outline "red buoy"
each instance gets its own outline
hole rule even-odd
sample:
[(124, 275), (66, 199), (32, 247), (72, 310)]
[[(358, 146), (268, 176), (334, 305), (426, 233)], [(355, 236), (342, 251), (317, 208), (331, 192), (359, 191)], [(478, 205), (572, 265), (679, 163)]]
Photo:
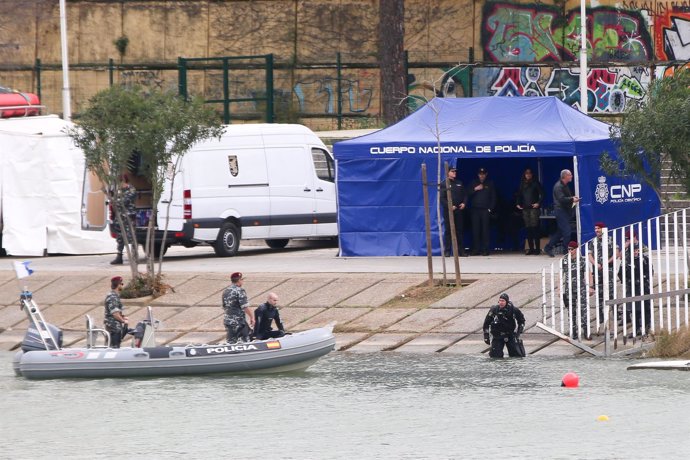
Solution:
[(576, 374), (572, 372), (567, 372), (563, 377), (561, 385), (563, 387), (571, 388), (575, 388), (579, 386), (579, 376)]

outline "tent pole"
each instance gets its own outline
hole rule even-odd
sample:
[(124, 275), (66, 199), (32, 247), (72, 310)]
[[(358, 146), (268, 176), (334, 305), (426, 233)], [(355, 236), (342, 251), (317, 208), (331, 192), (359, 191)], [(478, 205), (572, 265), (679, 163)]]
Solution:
[[(575, 196), (581, 196), (580, 194), (578, 166), (578, 161), (577, 156), (573, 156), (573, 170), (574, 180)], [(582, 244), (581, 231), (580, 211), (580, 207), (578, 204), (575, 209), (576, 213), (576, 220), (577, 238), (578, 244)]]
[(428, 185), (426, 163), (422, 163), (421, 168), (423, 191), (424, 206), (425, 226), (427, 249), (428, 277), (429, 276), (428, 284), (431, 288), (433, 285), (433, 270), (432, 247), (430, 223), (429, 200)]

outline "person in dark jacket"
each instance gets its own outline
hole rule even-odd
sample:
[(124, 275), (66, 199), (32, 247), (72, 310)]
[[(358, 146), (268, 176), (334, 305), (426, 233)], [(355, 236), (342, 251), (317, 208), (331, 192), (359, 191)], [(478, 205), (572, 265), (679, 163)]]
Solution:
[(543, 190), (539, 181), (535, 178), (531, 169), (527, 167), (523, 174), (517, 194), (516, 207), (521, 211), (526, 231), (526, 236), (529, 248), (526, 252), (526, 255), (538, 255), (541, 253), (540, 246), (540, 233), (539, 228), (540, 222), (539, 218), (543, 199)]
[(573, 212), (573, 205), (579, 202), (580, 198), (573, 195), (568, 185), (573, 180), (573, 175), (570, 170), (565, 169), (561, 171), (559, 182), (558, 180), (553, 188), (554, 215), (556, 220), (557, 229), (550, 238), (549, 242), (545, 245), (544, 250), (550, 257), (554, 257), (554, 247), (562, 238), (565, 246), (570, 240), (571, 234), (571, 219)]
[(473, 255), (489, 255), (490, 221), (490, 217), (496, 206), (496, 191), (493, 181), (487, 179), (487, 170), (481, 167), (478, 172), (478, 178), (471, 183), (469, 191), (469, 195), (471, 199), (473, 238)]
[[(256, 339), (263, 340), (271, 338), (276, 338), (283, 337), (285, 334), (283, 323), (281, 321), (278, 308), (277, 309), (278, 295), (272, 292), (268, 294), (267, 301), (256, 308), (254, 312), (255, 318), (255, 323), (254, 334)], [(272, 324), (274, 320), (278, 330), (272, 330)]]
[(465, 248), (463, 238), (463, 212), (467, 203), (467, 198), (464, 186), (460, 180), (456, 178), (457, 174), (456, 168), (450, 168), (448, 172), (448, 180), (452, 203), (448, 204), (447, 190), (445, 182), (441, 184), (440, 191), (440, 201), (442, 206), (444, 223), (444, 256), (450, 256), (452, 247), (451, 242), (450, 215), (454, 220), (456, 239), (458, 247), (458, 252), (460, 256), (465, 256)]
[(510, 357), (525, 357), (524, 348), (520, 346), (519, 338), (524, 330), (525, 322), (525, 317), (518, 307), (514, 306), (506, 292), (499, 296), (498, 304), (491, 307), (486, 317), (483, 325), (484, 339), (485, 343), (491, 345), (489, 356), (493, 358), (501, 358), (504, 356), (503, 349), (506, 345)]

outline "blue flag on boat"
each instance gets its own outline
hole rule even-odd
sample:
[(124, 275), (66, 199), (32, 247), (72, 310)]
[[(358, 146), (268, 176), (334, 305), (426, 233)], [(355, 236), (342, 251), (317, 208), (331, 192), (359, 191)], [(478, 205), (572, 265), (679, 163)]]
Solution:
[(22, 262), (18, 261), (14, 261), (14, 269), (16, 273), (18, 280), (30, 276), (35, 271), (29, 268), (30, 261), (26, 261)]

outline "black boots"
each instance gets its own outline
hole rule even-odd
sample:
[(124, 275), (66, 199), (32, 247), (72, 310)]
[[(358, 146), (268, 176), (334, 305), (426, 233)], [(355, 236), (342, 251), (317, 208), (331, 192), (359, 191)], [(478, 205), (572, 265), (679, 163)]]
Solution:
[(110, 264), (115, 265), (119, 265), (123, 264), (123, 255), (122, 253), (118, 253), (115, 259), (110, 262)]

